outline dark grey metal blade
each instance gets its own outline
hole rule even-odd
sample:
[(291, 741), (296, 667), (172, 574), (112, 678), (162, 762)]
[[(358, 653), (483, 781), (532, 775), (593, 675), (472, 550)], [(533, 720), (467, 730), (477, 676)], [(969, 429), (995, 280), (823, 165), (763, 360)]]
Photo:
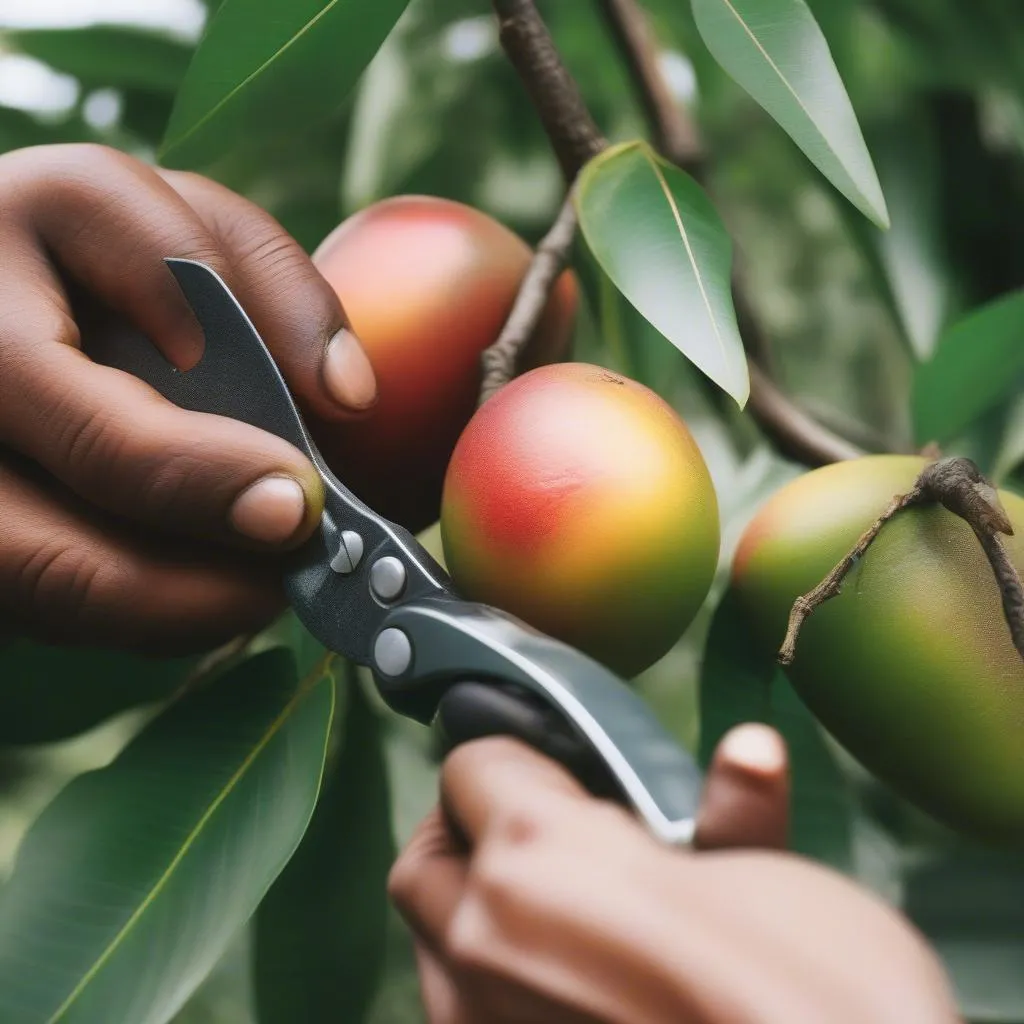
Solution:
[(457, 665), (463, 678), (517, 685), (556, 709), (602, 761), (626, 799), (653, 833), (668, 844), (683, 845), (692, 839), (703, 782), (701, 771), (689, 754), (660, 723), (644, 700), (605, 667), (573, 648), (536, 631), (497, 610), (444, 598), (426, 600), (396, 608), (383, 625), (384, 629), (401, 630), (411, 641), (412, 660), (406, 672), (390, 677), (377, 675), (382, 696), (397, 711), (425, 722), (431, 720)]
[[(403, 600), (446, 592), (447, 575), (407, 531), (377, 515), (341, 483), (326, 464), (307, 431), (284, 378), (251, 320), (220, 276), (204, 263), (181, 259), (166, 260), (203, 329), (206, 347), (198, 364), (183, 372), (168, 362), (147, 337), (127, 325), (100, 332), (90, 341), (89, 354), (96, 362), (130, 372), (181, 408), (240, 420), (281, 437), (305, 453), (319, 471), (325, 490), (325, 509), (317, 532), (293, 557), (284, 581), (289, 600), (305, 627), (325, 646), (361, 664), (370, 664), (372, 641), (388, 608), (371, 596), (369, 574), (373, 563), (387, 555), (401, 557), (407, 576)], [(349, 572), (339, 573), (333, 567), (347, 530), (359, 536), (363, 555)]]
[(245, 422), (282, 437), (312, 457), (314, 449), (289, 390), (273, 358), (243, 309), (217, 273), (203, 263), (184, 259), (165, 260), (205, 332), (205, 349), (200, 362), (187, 371), (180, 371), (165, 359), (156, 347), (130, 330), (101, 332), (90, 344), (90, 354), (95, 360), (127, 371), (142, 379), (174, 403), (188, 410), (221, 415)]

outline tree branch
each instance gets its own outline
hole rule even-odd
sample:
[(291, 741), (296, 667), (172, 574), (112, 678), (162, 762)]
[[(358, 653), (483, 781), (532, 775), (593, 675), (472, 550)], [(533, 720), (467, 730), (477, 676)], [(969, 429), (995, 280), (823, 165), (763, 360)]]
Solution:
[(705, 155), (699, 130), (687, 111), (677, 103), (660, 68), (658, 52), (645, 16), (634, 0), (597, 0), (617, 46), (628, 67), (653, 135), (655, 147), (671, 161), (698, 179), (703, 177)]
[(764, 431), (783, 453), (811, 467), (817, 467), (864, 456), (866, 452), (823, 426), (805, 413), (783, 394), (753, 360), (747, 359), (750, 378), (750, 394), (748, 409)]
[(532, 0), (492, 0), (498, 18), (501, 44), (528, 92), (551, 142), (567, 182), (571, 184), (583, 166), (607, 145), (585, 103), (576, 83), (564, 65), (548, 29)]
[(565, 266), (576, 234), (577, 220), (571, 189), (554, 224), (539, 244), (531, 264), (523, 280), (509, 316), (499, 337), (482, 355), (483, 378), (479, 400), (480, 406), (514, 376), (518, 357), (532, 336), (544, 312), (549, 297), (561, 272)]

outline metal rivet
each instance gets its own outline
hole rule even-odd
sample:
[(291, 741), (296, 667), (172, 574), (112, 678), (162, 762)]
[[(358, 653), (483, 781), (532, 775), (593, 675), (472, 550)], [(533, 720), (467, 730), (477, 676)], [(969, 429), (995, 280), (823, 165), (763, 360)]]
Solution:
[(386, 556), (376, 561), (370, 570), (370, 585), (375, 595), (383, 601), (391, 601), (398, 597), (404, 589), (406, 584), (406, 570), (401, 560), (393, 556)]
[(378, 635), (374, 647), (374, 657), (377, 667), (381, 673), (390, 676), (398, 676), (407, 670), (412, 661), (412, 647), (408, 636), (400, 629), (392, 627), (384, 630)]
[(341, 533), (339, 540), (339, 549), (330, 563), (332, 570), (340, 574), (349, 574), (354, 571), (362, 557), (364, 549), (364, 543), (360, 534), (350, 530), (346, 530)]

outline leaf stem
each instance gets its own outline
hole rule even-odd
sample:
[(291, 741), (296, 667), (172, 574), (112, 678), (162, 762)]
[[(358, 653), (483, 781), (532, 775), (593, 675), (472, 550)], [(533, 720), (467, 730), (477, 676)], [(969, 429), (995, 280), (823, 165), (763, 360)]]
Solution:
[(571, 189), (552, 227), (539, 244), (533, 259), (523, 280), (508, 318), (498, 338), (482, 355), (483, 378), (478, 404), (481, 405), (514, 376), (518, 359), (539, 324), (552, 291), (567, 262), (575, 238), (578, 223)]

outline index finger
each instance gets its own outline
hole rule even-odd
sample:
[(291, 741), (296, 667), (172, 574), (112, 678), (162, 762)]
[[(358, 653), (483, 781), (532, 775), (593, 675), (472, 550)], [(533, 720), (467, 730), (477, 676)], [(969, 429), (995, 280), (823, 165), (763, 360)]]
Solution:
[(376, 399), (376, 383), (372, 367), (359, 341), (351, 331), (337, 294), (301, 247), (271, 215), (247, 199), (217, 183), (193, 173), (161, 170), (160, 175), (184, 198), (214, 236), (231, 265), (237, 295), (269, 347), (300, 404), (324, 421), (336, 421), (366, 410)]

